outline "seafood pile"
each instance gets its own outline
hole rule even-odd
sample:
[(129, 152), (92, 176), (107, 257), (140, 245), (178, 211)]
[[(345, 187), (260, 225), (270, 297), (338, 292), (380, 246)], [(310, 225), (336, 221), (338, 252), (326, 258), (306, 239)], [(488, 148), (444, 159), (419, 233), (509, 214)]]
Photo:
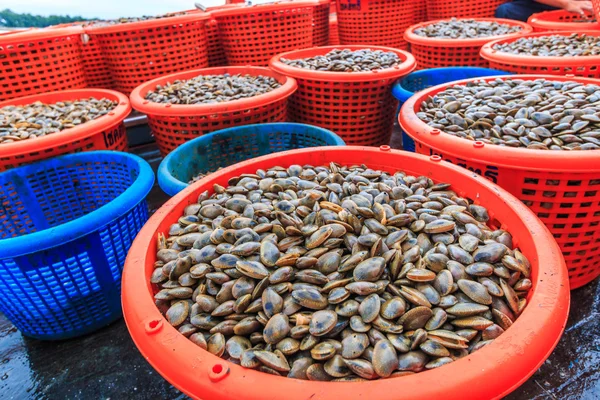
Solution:
[(515, 78), (498, 78), (490, 81), (478, 80), (465, 84), (450, 86), (422, 103), (417, 116), (431, 127), (439, 129), (449, 134), (470, 140), (476, 140), (498, 145), (543, 150), (600, 150), (600, 85), (579, 83), (572, 81), (555, 81), (546, 79), (526, 80)]
[(560, 57), (591, 56), (596, 56), (600, 55), (600, 36), (591, 36), (584, 34), (574, 33), (570, 35), (551, 35), (545, 36), (525, 37), (506, 43), (499, 43), (494, 45), (493, 49), (501, 52), (519, 55), (526, 55), (544, 57)]
[(299, 59), (292, 59), (280, 58), (280, 62), (294, 67), (319, 71), (344, 72), (365, 72), (382, 69), (390, 68), (400, 65), (402, 62), (396, 53), (379, 50), (363, 49), (354, 51), (347, 49), (340, 50), (335, 49), (324, 55), (320, 55), (312, 57)]
[(429, 24), (414, 30), (415, 34), (423, 37), (447, 39), (470, 39), (504, 35), (514, 33), (522, 30), (522, 27), (508, 24), (490, 21), (479, 21), (471, 19), (454, 19)]
[(267, 373), (301, 379), (325, 381), (356, 381), (401, 376), (443, 366), (486, 346), (508, 329), (525, 308), (531, 284), (529, 261), (513, 244), (511, 233), (494, 228), (486, 208), (456, 194), (448, 183), (435, 183), (427, 177), (380, 171), (363, 166), (347, 167), (332, 163), (328, 166), (295, 165), (261, 170), (230, 179), (227, 187), (214, 184), (214, 195), (203, 191), (165, 235), (159, 233), (157, 256), (151, 282), (156, 285), (155, 302), (170, 324), (196, 345), (231, 362)]

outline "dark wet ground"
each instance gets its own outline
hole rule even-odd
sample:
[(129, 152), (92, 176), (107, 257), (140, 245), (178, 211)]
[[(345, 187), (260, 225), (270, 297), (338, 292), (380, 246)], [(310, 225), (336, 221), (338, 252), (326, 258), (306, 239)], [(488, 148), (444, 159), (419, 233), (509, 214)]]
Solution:
[[(44, 342), (26, 338), (0, 313), (0, 399), (188, 399), (154, 371), (137, 350), (130, 338), (123, 319), (93, 334), (72, 340), (57, 342)], [(552, 355), (529, 380), (506, 398), (511, 400), (530, 399), (600, 399), (600, 283), (596, 281), (571, 293), (571, 310), (567, 328), (563, 337)], [(154, 147), (150, 145), (138, 147), (137, 152), (142, 155), (156, 168), (160, 159)], [(149, 197), (151, 209), (155, 209), (166, 200), (166, 196), (156, 186)], [(144, 132), (136, 132), (136, 144), (144, 142)], [(400, 147), (399, 138), (395, 135), (392, 139), (392, 147)]]

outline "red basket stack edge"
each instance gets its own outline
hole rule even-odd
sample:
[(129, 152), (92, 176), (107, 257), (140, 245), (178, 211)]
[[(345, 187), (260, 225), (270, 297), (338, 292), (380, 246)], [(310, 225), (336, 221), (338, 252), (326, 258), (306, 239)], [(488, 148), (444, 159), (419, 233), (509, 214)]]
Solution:
[(209, 13), (223, 9), (235, 8), (244, 6), (243, 2), (239, 3), (228, 4), (220, 6), (208, 8), (207, 11), (209, 14), (209, 19), (206, 24), (207, 44), (207, 48), (208, 66), (211, 67), (227, 66), (227, 61), (221, 40), (218, 24), (217, 20)]
[(592, 22), (593, 18), (593, 14), (588, 12), (583, 15), (576, 13), (563, 10), (557, 10), (533, 14), (528, 20), (527, 23), (532, 26), (534, 32), (565, 31), (574, 32), (572, 31), (587, 30), (600, 30), (600, 23), (596, 22)]
[(414, 23), (414, 7), (412, 1), (364, 0), (358, 3), (351, 0), (337, 0), (337, 16), (340, 41), (342, 45), (364, 44), (391, 47), (408, 51), (408, 45), (403, 37), (404, 30)]
[(269, 61), (273, 56), (283, 52), (312, 46), (313, 38), (313, 10), (315, 6), (315, 1), (296, 1), (261, 5), (232, 9), (219, 10), (211, 13), (218, 23), (222, 43), (227, 60), (227, 64), (233, 66), (267, 66)]
[[(449, 86), (444, 84), (421, 91), (406, 102), (400, 111), (399, 120), (402, 129), (414, 139), (417, 153), (439, 156), (445, 160), (483, 176), (502, 187), (528, 205), (545, 224), (554, 236), (562, 251), (568, 268), (571, 290), (585, 285), (600, 275), (600, 175), (600, 151), (557, 151), (516, 148), (486, 144), (479, 141), (472, 141), (453, 136), (430, 127), (416, 116), (422, 102)], [(520, 75), (518, 79), (533, 80), (544, 78), (561, 81), (575, 81), (587, 84), (598, 84), (597, 80), (582, 78), (536, 75)], [(455, 85), (473, 81), (469, 79), (451, 83)], [(498, 77), (478, 78), (492, 81)]]
[(71, 101), (93, 97), (97, 99), (105, 98), (117, 102), (117, 106), (107, 114), (96, 119), (66, 130), (33, 139), (29, 139), (18, 142), (0, 144), (0, 172), (21, 165), (64, 154), (95, 150), (104, 150), (127, 151), (127, 138), (123, 122), (131, 110), (128, 98), (121, 93), (115, 91), (103, 89), (74, 89), (26, 96), (0, 102), (0, 108), (12, 105), (26, 105), (39, 101), (49, 104), (65, 101)]
[[(590, 56), (568, 57), (564, 56), (556, 57), (545, 57), (526, 55), (516, 55), (498, 51), (493, 48), (496, 44), (511, 42), (518, 39), (518, 37), (513, 38), (497, 40), (487, 43), (481, 50), (481, 56), (489, 61), (490, 68), (501, 70), (518, 74), (530, 74), (571, 75), (592, 78), (600, 78), (600, 56)], [(526, 38), (533, 37), (540, 37), (554, 35), (570, 36), (572, 32), (559, 31), (555, 32), (546, 32), (523, 35), (521, 36)], [(600, 31), (577, 31), (578, 34), (585, 34), (589, 36), (600, 36)]]
[(68, 89), (83, 88), (86, 84), (80, 51), (82, 28), (78, 27), (69, 27), (71, 28), (28, 30), (4, 35), (0, 35), (0, 101), (33, 94)]
[[(272, 122), (287, 122), (288, 98), (295, 90), (297, 86), (294, 79), (288, 78), (267, 68), (261, 67), (239, 67), (221, 67), (192, 70), (165, 76), (147, 82), (134, 89), (130, 96), (131, 103), (133, 108), (147, 115), (149, 125), (162, 155), (166, 155), (180, 145), (196, 137), (218, 130), (236, 126)], [(269, 92), (249, 98), (236, 100), (222, 103), (185, 105), (156, 103), (145, 100), (146, 94), (157, 86), (177, 80), (187, 80), (202, 75), (218, 75), (227, 73), (232, 75), (239, 74), (259, 75), (273, 77), (283, 85)]]
[(511, 0), (426, 0), (427, 14), (429, 20), (445, 19), (452, 18), (489, 18), (494, 17), (497, 7)]
[(493, 40), (505, 38), (515, 38), (531, 32), (532, 28), (527, 24), (523, 22), (513, 20), (493, 18), (476, 18), (477, 21), (495, 22), (522, 27), (521, 31), (506, 35), (467, 39), (455, 39), (433, 38), (420, 36), (415, 33), (415, 30), (422, 27), (443, 21), (444, 20), (430, 21), (414, 25), (405, 31), (404, 36), (406, 40), (410, 43), (410, 50), (416, 60), (419, 69), (457, 66), (488, 67), (488, 61), (480, 56), (480, 52), (483, 45)]
[(412, 0), (413, 8), (413, 24), (417, 24), (419, 23), (428, 21), (427, 12), (427, 0)]
[(97, 25), (86, 28), (86, 33), (98, 40), (107, 59), (116, 89), (128, 95), (136, 86), (156, 77), (181, 71), (208, 66), (206, 24), (210, 15), (206, 13), (190, 13), (184, 15), (127, 23), (103, 26)]
[(316, 4), (313, 10), (313, 42), (312, 46), (326, 46), (329, 42), (330, 34), (329, 32), (330, 0), (314, 0)]
[(329, 21), (329, 40), (328, 44), (331, 45), (339, 45), (340, 43), (338, 25), (337, 15), (335, 14), (330, 14)]
[(344, 72), (315, 71), (293, 67), (281, 62), (280, 58), (295, 59), (311, 57), (326, 54), (337, 47), (331, 46), (293, 51), (276, 56), (271, 61), (270, 65), (272, 69), (289, 77), (295, 78), (298, 84), (298, 90), (290, 97), (289, 107), (290, 121), (309, 124), (328, 129), (339, 135), (349, 145), (367, 145), (371, 146), (388, 145), (391, 135), (398, 103), (391, 93), (391, 87), (395, 80), (411, 72), (415, 67), (414, 57), (405, 51), (384, 47), (362, 45), (364, 46), (344, 46), (344, 49), (356, 50), (363, 49), (381, 50), (396, 53), (403, 62), (400, 66), (377, 71), (348, 73)]

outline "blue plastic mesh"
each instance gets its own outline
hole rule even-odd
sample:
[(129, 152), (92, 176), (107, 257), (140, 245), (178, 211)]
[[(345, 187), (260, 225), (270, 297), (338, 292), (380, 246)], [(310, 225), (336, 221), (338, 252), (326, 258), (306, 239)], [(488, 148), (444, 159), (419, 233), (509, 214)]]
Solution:
[(17, 168), (0, 175), (0, 239), (0, 247), (10, 248), (11, 238), (46, 229), (48, 236), (61, 229), (61, 224), (74, 220), (109, 203), (122, 201), (118, 196), (131, 186), (140, 185), (133, 207), (124, 207), (120, 216), (110, 220), (99, 218), (95, 224), (75, 224), (69, 227), (82, 236), (67, 242), (57, 242), (49, 248), (39, 250), (35, 242), (31, 242), (31, 251), (13, 257), (3, 258), (0, 248), (0, 310), (26, 335), (42, 339), (62, 339), (90, 332), (115, 320), (121, 316), (120, 296), (122, 267), (133, 240), (148, 218), (148, 210), (145, 198), (151, 184), (146, 188), (139, 184), (140, 165), (128, 155), (114, 155), (105, 159), (89, 156), (87, 162), (80, 159), (75, 163), (61, 163), (59, 158), (43, 162), (44, 166), (33, 171), (29, 167)]

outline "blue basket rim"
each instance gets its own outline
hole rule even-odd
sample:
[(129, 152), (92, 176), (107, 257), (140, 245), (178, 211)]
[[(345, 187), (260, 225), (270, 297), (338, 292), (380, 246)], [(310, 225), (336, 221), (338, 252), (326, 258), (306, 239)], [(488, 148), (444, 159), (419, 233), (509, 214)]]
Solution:
[(211, 140), (215, 135), (222, 135), (235, 134), (236, 132), (259, 127), (279, 128), (290, 127), (311, 129), (333, 137), (335, 141), (335, 146), (345, 146), (343, 139), (333, 132), (323, 128), (308, 124), (285, 122), (280, 122), (276, 123), (270, 123), (243, 125), (224, 129), (212, 132), (198, 137), (184, 143), (168, 154), (161, 162), (157, 171), (157, 177), (159, 185), (164, 192), (171, 196), (173, 196), (190, 185), (179, 180), (169, 173), (168, 166), (172, 160), (178, 156), (182, 152), (190, 148), (194, 148), (198, 145), (205, 141)]
[[(511, 75), (510, 72), (480, 67), (459, 67), (456, 66), (452, 67), (446, 67), (427, 69), (415, 71), (397, 80), (392, 87), (392, 93), (397, 100), (401, 101), (405, 101), (415, 93), (402, 87), (402, 83), (405, 79), (417, 77), (424, 75), (426, 76), (436, 72), (450, 72), (456, 70), (467, 71), (475, 73), (478, 72), (485, 74), (481, 76), (492, 76), (492, 74), (497, 74), (498, 76)], [(458, 78), (454, 80), (461, 80), (465, 78)]]
[(59, 163), (63, 165), (75, 162), (85, 162), (91, 159), (97, 161), (104, 159), (129, 158), (139, 165), (139, 174), (133, 183), (122, 193), (110, 202), (87, 214), (58, 226), (19, 236), (0, 240), (0, 259), (15, 257), (32, 252), (32, 243), (36, 252), (67, 243), (101, 229), (117, 218), (127, 213), (147, 197), (154, 183), (154, 174), (149, 164), (139, 156), (122, 152), (108, 151), (91, 151), (80, 153), (64, 155), (17, 167), (1, 173), (0, 175), (19, 173), (27, 175), (37, 170), (43, 169), (45, 165), (50, 163), (54, 164)]

